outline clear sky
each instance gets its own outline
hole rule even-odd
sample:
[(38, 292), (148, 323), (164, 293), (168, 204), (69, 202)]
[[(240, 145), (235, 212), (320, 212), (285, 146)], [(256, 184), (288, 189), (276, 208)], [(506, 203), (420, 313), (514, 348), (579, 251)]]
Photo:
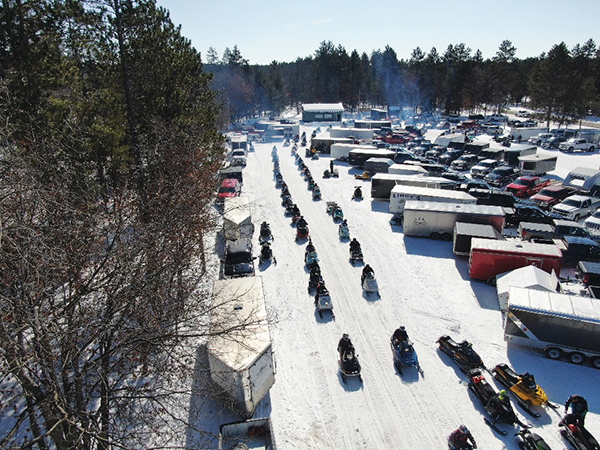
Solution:
[(361, 54), (384, 48), (387, 44), (396, 51), (399, 59), (409, 59), (413, 49), (419, 47), (426, 53), (434, 46), (442, 54), (450, 44), (463, 43), (473, 51), (480, 49), (485, 59), (493, 57), (502, 41), (509, 39), (517, 49), (517, 57), (521, 59), (539, 55), (562, 41), (570, 48), (591, 38), (600, 46), (600, 0), (486, 0), (474, 1), (452, 0), (372, 0), (320, 0), (157, 0), (157, 4), (169, 10), (174, 23), (182, 26), (182, 33), (202, 55), (204, 61), (208, 47), (214, 47), (221, 58), (226, 47), (238, 46), (242, 56), (252, 64), (268, 64), (273, 61), (288, 62), (314, 54), (320, 43), (325, 40), (344, 47), (348, 53), (355, 49)]

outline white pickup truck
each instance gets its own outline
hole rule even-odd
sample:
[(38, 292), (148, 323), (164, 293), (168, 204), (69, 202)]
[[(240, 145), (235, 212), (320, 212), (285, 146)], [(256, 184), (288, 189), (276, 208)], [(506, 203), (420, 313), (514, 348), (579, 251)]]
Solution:
[(568, 197), (560, 203), (552, 207), (551, 213), (550, 215), (555, 218), (578, 221), (581, 218), (588, 216), (600, 206), (600, 198), (578, 195), (573, 195)]
[(576, 138), (572, 138), (559, 144), (559, 150), (564, 152), (571, 153), (574, 151), (586, 151), (593, 152), (595, 148), (594, 143), (589, 141), (585, 139)]

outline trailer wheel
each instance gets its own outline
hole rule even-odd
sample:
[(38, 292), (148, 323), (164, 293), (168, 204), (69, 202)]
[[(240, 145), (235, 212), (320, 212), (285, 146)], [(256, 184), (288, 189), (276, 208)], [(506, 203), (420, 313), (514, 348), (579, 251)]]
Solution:
[(559, 348), (554, 347), (550, 347), (545, 349), (546, 356), (551, 359), (556, 360), (560, 359), (560, 356), (561, 358), (563, 351)]
[(591, 362), (592, 367), (597, 368), (595, 369), (600, 369), (600, 357), (596, 357), (592, 359)]
[(438, 232), (432, 232), (430, 236), (431, 238), (435, 240), (439, 240), (441, 236), (440, 235)]
[(568, 355), (568, 357), (570, 362), (577, 365), (582, 364), (585, 358), (586, 357), (582, 354), (578, 352), (573, 352)]
[(443, 233), (441, 237), (442, 237), (442, 240), (447, 241), (448, 241), (452, 240), (452, 236), (448, 233)]

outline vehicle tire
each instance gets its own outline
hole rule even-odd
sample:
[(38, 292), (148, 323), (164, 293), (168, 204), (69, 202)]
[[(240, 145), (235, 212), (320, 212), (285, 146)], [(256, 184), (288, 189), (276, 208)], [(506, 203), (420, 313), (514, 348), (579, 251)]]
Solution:
[(573, 352), (568, 354), (569, 361), (574, 364), (579, 365), (583, 363), (585, 359), (584, 355), (578, 352)]
[(437, 232), (432, 232), (430, 236), (432, 238), (430, 239), (439, 240), (441, 238), (440, 234)]
[(574, 147), (569, 147), (568, 149), (568, 153), (573, 153), (574, 149)]
[(495, 287), (497, 282), (496, 279), (495, 275), (494, 277), (492, 277), (487, 280), (487, 284)]
[(546, 356), (550, 359), (556, 360), (560, 359), (563, 353), (563, 352), (560, 348), (554, 347), (549, 347), (544, 350), (546, 354)]
[(594, 152), (595, 148), (594, 146), (590, 146), (589, 151), (590, 152)]
[(443, 233), (441, 237), (443, 241), (451, 241), (452, 239), (452, 235), (451, 237), (450, 233), (445, 232), (447, 233)]
[(577, 214), (578, 215), (575, 215), (573, 220), (576, 222), (578, 222), (580, 218), (581, 217)]
[(600, 369), (600, 357), (595, 357), (591, 359), (591, 366), (597, 369)]

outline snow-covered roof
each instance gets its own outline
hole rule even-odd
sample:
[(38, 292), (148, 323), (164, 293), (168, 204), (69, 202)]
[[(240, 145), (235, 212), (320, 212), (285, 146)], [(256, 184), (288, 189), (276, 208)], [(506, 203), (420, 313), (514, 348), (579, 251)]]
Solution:
[(224, 202), (224, 220), (237, 224), (240, 224), (247, 220), (251, 220), (251, 213), (249, 200), (245, 197), (239, 196), (240, 197), (226, 198)]
[(455, 227), (455, 231), (457, 235), (463, 235), (467, 236), (483, 238), (492, 239), (504, 239), (500, 233), (491, 225), (471, 223), (461, 222), (456, 222)]
[(208, 349), (211, 355), (236, 372), (247, 368), (271, 345), (271, 341), (263, 292), (262, 277), (256, 276), (226, 280), (217, 280), (213, 285), (213, 309), (211, 317), (211, 333), (217, 335), (210, 338), (208, 342)]
[(504, 210), (498, 206), (470, 204), (444, 203), (445, 202), (431, 202), (413, 201), (411, 200), (406, 202), (405, 210), (431, 211), (448, 213), (459, 212), (469, 214), (484, 214), (500, 216), (504, 216), (505, 214)]
[[(516, 253), (523, 253), (539, 255), (562, 257), (562, 254), (556, 245), (550, 244), (545, 244), (516, 240), (506, 240), (502, 241), (486, 239), (474, 238), (472, 241), (471, 250), (478, 249), (493, 251), (506, 251)], [(470, 206), (468, 205), (460, 205), (463, 206)]]
[(397, 185), (392, 188), (392, 196), (396, 193), (400, 193), (410, 195), (428, 197), (440, 197), (454, 199), (463, 201), (468, 200), (476, 201), (476, 198), (466, 192), (432, 188), (416, 186)]
[(520, 287), (552, 292), (556, 292), (558, 282), (558, 278), (554, 272), (550, 274), (535, 266), (529, 265), (498, 275), (496, 279), (496, 286), (498, 294), (509, 291), (510, 287)]
[(548, 161), (557, 160), (557, 156), (555, 155), (551, 155), (535, 153), (535, 154), (520, 156), (518, 158), (519, 161), (531, 162), (532, 161)]
[(303, 104), (302, 107), (303, 111), (308, 112), (343, 112), (344, 110), (342, 103), (316, 103), (312, 104)]
[(509, 291), (509, 308), (527, 311), (543, 312), (552, 315), (566, 317), (576, 317), (581, 319), (600, 323), (600, 301), (589, 297), (576, 296), (512, 286)]

